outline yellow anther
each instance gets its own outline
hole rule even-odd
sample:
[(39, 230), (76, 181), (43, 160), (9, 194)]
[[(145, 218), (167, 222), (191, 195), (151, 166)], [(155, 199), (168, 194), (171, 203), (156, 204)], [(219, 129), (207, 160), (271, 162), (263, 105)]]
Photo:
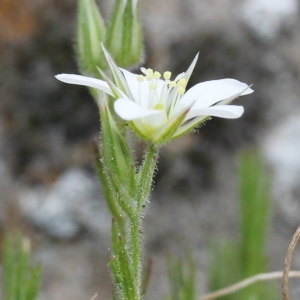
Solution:
[(155, 83), (151, 83), (150, 86), (150, 88), (154, 90), (155, 89), (157, 88), (157, 84)]
[(185, 92), (185, 88), (181, 86), (180, 85), (177, 89), (178, 94), (183, 95)]
[(148, 68), (146, 71), (147, 72), (146, 75), (146, 79), (149, 80), (153, 79), (153, 72), (154, 74), (153, 69)]
[(145, 78), (143, 75), (138, 75), (137, 78), (138, 83), (139, 82), (143, 82)]
[(159, 79), (161, 76), (161, 74), (157, 71), (155, 71), (153, 75), (153, 76), (155, 79)]
[(181, 78), (177, 83), (178, 86), (185, 88), (187, 84), (187, 80), (185, 78)]
[(175, 81), (171, 81), (169, 84), (170, 87), (172, 88), (176, 86), (177, 85)]
[(163, 75), (163, 76), (165, 80), (169, 80), (171, 77), (172, 73), (169, 71), (165, 71)]

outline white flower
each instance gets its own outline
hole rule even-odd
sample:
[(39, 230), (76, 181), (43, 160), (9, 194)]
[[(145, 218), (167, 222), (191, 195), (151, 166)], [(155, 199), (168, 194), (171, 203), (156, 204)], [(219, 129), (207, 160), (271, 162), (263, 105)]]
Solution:
[(186, 72), (179, 74), (175, 79), (171, 80), (172, 72), (166, 71), (162, 75), (158, 72), (151, 69), (141, 68), (142, 75), (134, 74), (126, 70), (118, 68), (106, 50), (104, 49), (105, 54), (115, 80), (115, 84), (103, 73), (105, 81), (78, 75), (64, 74), (57, 75), (56, 78), (67, 83), (87, 86), (95, 88), (115, 98), (114, 107), (115, 111), (120, 118), (128, 122), (136, 133), (143, 138), (157, 144), (161, 144), (178, 137), (190, 131), (211, 116), (226, 118), (231, 119), (238, 118), (243, 114), (244, 110), (242, 106), (227, 105), (239, 96), (250, 94), (254, 91), (246, 84), (234, 79), (225, 79), (202, 82), (197, 84), (186, 91), (186, 87), (195, 65), (198, 58), (198, 53)]

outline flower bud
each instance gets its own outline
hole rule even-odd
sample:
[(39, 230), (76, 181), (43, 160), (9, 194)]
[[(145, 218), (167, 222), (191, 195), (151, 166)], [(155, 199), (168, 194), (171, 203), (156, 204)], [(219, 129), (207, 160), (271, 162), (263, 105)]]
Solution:
[(115, 4), (109, 24), (105, 46), (109, 51), (116, 62), (118, 66), (125, 68), (137, 64), (141, 61), (143, 53), (143, 40), (141, 24), (139, 17), (138, 6), (138, 0), (116, 0)]
[(106, 30), (105, 25), (102, 18), (99, 10), (94, 0), (79, 0), (78, 3), (77, 31), (76, 43), (77, 49), (77, 60), (82, 73), (86, 75), (91, 75), (99, 77), (98, 67), (104, 70), (108, 67), (101, 46), (101, 42), (104, 42), (105, 38)]

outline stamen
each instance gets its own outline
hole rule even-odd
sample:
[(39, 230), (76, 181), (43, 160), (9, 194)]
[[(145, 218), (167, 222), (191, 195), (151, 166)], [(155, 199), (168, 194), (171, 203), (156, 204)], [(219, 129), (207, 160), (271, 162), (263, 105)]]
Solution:
[(154, 74), (153, 69), (149, 69), (151, 68), (147, 69), (146, 79), (149, 80), (153, 79), (153, 72)]
[(185, 88), (181, 86), (178, 86), (177, 90), (178, 94), (183, 95), (185, 92)]
[(185, 78), (181, 78), (177, 83), (178, 86), (185, 88), (187, 84), (187, 80)]
[(163, 75), (164, 79), (166, 80), (170, 80), (172, 73), (169, 71), (165, 71)]
[(170, 87), (172, 88), (176, 86), (177, 85), (175, 81), (171, 81), (169, 84)]
[(157, 84), (155, 83), (151, 83), (150, 85), (150, 89), (154, 90), (157, 89)]
[(143, 75), (138, 75), (137, 78), (138, 83), (139, 82), (143, 82), (145, 78)]
[(153, 78), (158, 79), (162, 76), (161, 75), (158, 71), (155, 71), (153, 75)]

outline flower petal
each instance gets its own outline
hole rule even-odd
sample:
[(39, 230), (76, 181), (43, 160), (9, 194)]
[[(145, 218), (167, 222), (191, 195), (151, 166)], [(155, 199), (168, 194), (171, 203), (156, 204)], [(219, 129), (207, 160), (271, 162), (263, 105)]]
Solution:
[[(130, 72), (124, 69), (121, 69), (122, 72), (126, 80), (127, 84), (129, 88), (134, 101), (142, 106), (142, 107), (147, 108), (150, 106), (150, 83), (147, 79), (142, 82), (138, 82), (137, 79), (138, 75)], [(155, 90), (157, 95), (160, 95), (163, 88), (165, 82), (163, 80), (159, 79), (155, 79), (155, 83), (157, 86), (156, 90)], [(157, 103), (151, 103), (153, 107)]]
[(97, 79), (79, 75), (69, 74), (60, 74), (55, 76), (57, 79), (63, 82), (71, 84), (86, 86), (98, 89), (112, 96), (113, 94), (109, 86), (105, 81)]
[(187, 80), (188, 82), (189, 80), (189, 79), (193, 71), (198, 59), (199, 55), (199, 53), (197, 53), (191, 64), (185, 73), (185, 77)]
[(243, 114), (244, 110), (243, 106), (225, 105), (217, 105), (211, 107), (200, 109), (192, 107), (185, 119), (185, 121), (195, 117), (206, 116), (212, 116), (230, 119), (233, 119), (238, 118)]
[(125, 120), (130, 121), (138, 119), (150, 117), (151, 116), (156, 117), (160, 119), (165, 117), (165, 112), (156, 110), (149, 110), (145, 109), (134, 102), (126, 98), (121, 98), (117, 100), (116, 100), (114, 104), (114, 107), (116, 112), (121, 118)]
[(246, 95), (252, 93), (253, 91), (248, 85), (237, 80), (228, 78), (226, 79), (216, 80), (203, 82), (196, 85), (187, 91), (182, 97), (180, 101), (183, 105), (187, 105), (196, 100), (195, 106), (198, 108), (203, 108), (208, 107), (220, 101), (229, 99), (233, 100), (235, 96)]

